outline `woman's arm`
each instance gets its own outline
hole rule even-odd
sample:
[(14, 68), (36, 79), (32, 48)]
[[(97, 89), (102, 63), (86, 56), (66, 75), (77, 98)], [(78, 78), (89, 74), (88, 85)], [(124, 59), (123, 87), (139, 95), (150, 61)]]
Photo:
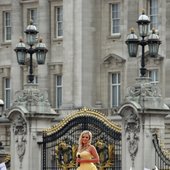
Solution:
[(91, 160), (95, 161), (92, 163), (99, 163), (99, 156), (96, 149), (93, 145), (91, 145), (90, 150), (89, 150), (93, 157), (93, 159)]

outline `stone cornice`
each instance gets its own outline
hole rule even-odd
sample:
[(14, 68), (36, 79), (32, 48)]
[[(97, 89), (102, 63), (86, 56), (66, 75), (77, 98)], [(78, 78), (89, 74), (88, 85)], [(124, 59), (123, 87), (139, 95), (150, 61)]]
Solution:
[(31, 3), (36, 3), (40, 1), (38, 0), (20, 0), (21, 5), (22, 4)]
[(125, 59), (115, 54), (109, 54), (103, 59), (103, 63), (109, 65), (112, 63), (113, 60), (116, 64), (116, 65), (119, 64), (123, 64), (127, 61)]

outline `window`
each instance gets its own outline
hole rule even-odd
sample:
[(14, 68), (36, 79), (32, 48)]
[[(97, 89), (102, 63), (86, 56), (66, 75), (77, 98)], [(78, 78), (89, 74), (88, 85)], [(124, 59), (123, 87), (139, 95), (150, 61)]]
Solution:
[(120, 102), (120, 73), (112, 73), (111, 76), (111, 107), (114, 107), (119, 106)]
[(153, 28), (157, 29), (158, 27), (158, 0), (149, 0), (149, 9), (150, 21), (151, 21), (150, 25), (150, 29), (154, 29)]
[(151, 79), (151, 83), (154, 84), (158, 84), (158, 70), (156, 69), (152, 70), (149, 70), (148, 73), (148, 77), (152, 78)]
[(58, 6), (57, 8), (56, 6), (56, 15), (55, 13), (56, 17), (55, 16), (56, 20), (56, 26), (55, 29), (56, 27), (55, 33), (56, 31), (56, 38), (59, 38), (63, 36), (63, 7), (62, 6)]
[(111, 4), (111, 34), (114, 35), (112, 34), (120, 33), (120, 4), (118, 3), (114, 3), (116, 4)]
[(11, 101), (11, 93), (10, 80), (9, 78), (5, 78), (4, 81), (4, 91), (5, 97), (4, 95), (5, 100), (4, 105), (5, 103), (5, 107), (6, 109), (10, 107)]
[(4, 40), (5, 42), (10, 41), (11, 41), (11, 12), (9, 11), (4, 11), (3, 14), (3, 18), (4, 32)]
[(27, 23), (30, 24), (30, 21), (33, 21), (33, 26), (34, 24), (37, 28), (38, 27), (37, 18), (37, 9), (35, 8), (31, 9), (28, 9), (28, 18)]
[(61, 75), (57, 75), (56, 78), (56, 108), (60, 108), (62, 104), (62, 76)]

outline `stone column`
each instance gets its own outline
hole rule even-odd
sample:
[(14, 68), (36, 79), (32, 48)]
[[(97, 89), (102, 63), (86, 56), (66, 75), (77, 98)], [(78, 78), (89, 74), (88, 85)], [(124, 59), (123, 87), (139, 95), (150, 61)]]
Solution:
[(163, 101), (161, 97), (160, 91), (157, 85), (152, 84), (148, 78), (139, 78), (134, 86), (129, 87), (127, 95), (123, 104), (118, 112), (122, 117), (122, 157), (122, 170), (143, 170), (144, 168), (153, 169), (155, 165), (154, 166), (155, 156), (155, 152), (154, 147), (152, 141), (152, 134), (157, 133), (163, 140), (164, 136), (164, 127), (165, 129), (164, 118), (170, 111), (167, 105)]
[[(20, 37), (23, 37), (24, 31), (23, 33), (22, 26), (23, 21), (22, 14), (22, 7), (20, 3), (21, 2), (17, 0), (13, 0), (12, 2), (11, 0), (12, 11), (11, 9), (12, 22), (16, 23), (12, 25), (12, 36), (11, 47), (9, 53), (11, 54), (9, 54), (11, 62), (10, 67), (10, 79), (12, 87), (12, 89), (18, 90), (21, 89), (21, 75), (20, 66), (17, 62), (17, 59), (16, 54), (14, 50), (19, 42)], [(13, 95), (14, 97), (15, 91), (13, 90), (11, 90), (11, 95), (12, 99), (10, 100), (13, 100)], [(15, 33), (14, 31), (15, 29)], [(14, 73), (16, 74), (13, 74)]]
[(99, 58), (100, 52), (100, 44), (98, 40), (100, 40), (99, 31), (97, 33), (96, 27), (99, 22), (99, 17), (96, 13), (97, 9), (101, 9), (96, 5), (96, 0), (70, 0), (68, 4), (68, 0), (63, 0), (64, 14), (63, 13), (64, 21), (63, 19), (64, 29), (64, 36), (63, 47), (64, 51), (63, 66), (64, 64), (63, 71), (63, 108), (72, 108), (70, 107), (76, 108), (84, 106), (90, 107), (93, 103), (94, 106), (96, 99), (96, 82), (99, 77), (95, 76), (97, 72), (100, 72), (100, 68), (96, 64), (100, 62)]
[(38, 20), (39, 25), (38, 29), (39, 33), (39, 37), (42, 37), (43, 39), (43, 43), (45, 43), (48, 50), (49, 50), (46, 55), (47, 55), (46, 57), (45, 64), (41, 65), (38, 65), (38, 77), (39, 87), (42, 88), (47, 89), (45, 88), (49, 86), (48, 68), (48, 64), (47, 64), (50, 60), (51, 53), (50, 52), (50, 34), (50, 26), (49, 28), (50, 22), (50, 12), (48, 7), (49, 5), (49, 1), (39, 1), (38, 4), (39, 4), (38, 13)]
[(63, 68), (63, 103), (62, 107), (65, 108), (72, 108), (73, 106), (73, 65), (74, 47), (74, 36), (75, 38), (74, 31), (74, 9), (74, 1), (72, 0), (69, 1), (69, 4), (67, 0), (63, 0), (63, 11), (64, 11), (63, 15), (64, 21), (63, 19), (64, 29), (64, 38), (63, 45), (64, 51), (63, 56), (64, 54), (63, 63), (64, 67)]
[(43, 129), (50, 127), (51, 121), (56, 115), (56, 114), (49, 105), (47, 93), (38, 89), (36, 85), (30, 84), (25, 87), (25, 89), (16, 93), (16, 97), (13, 105), (7, 114), (7, 116), (11, 121), (11, 170), (41, 170), (41, 148), (38, 143), (42, 141), (42, 133)]

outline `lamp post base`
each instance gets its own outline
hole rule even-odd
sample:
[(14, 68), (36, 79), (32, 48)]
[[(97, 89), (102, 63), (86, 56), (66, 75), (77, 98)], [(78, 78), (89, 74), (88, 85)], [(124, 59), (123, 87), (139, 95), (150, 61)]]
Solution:
[(28, 75), (28, 77), (29, 83), (33, 83), (34, 79), (34, 75)]
[(147, 69), (145, 68), (140, 68), (140, 71), (141, 77), (145, 77)]

